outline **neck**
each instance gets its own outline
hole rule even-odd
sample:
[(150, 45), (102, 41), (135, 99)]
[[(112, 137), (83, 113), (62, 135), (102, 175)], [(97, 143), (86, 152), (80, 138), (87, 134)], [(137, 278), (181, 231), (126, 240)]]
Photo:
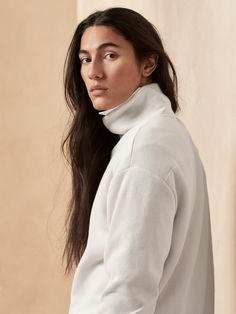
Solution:
[(111, 109), (106, 110), (98, 113), (104, 115), (103, 120), (104, 125), (109, 129), (109, 131), (115, 134), (124, 135), (127, 131), (135, 126), (145, 122), (148, 119), (155, 113), (173, 115), (174, 113), (171, 107), (170, 100), (164, 94), (157, 83), (151, 83), (140, 87), (136, 89), (133, 93), (126, 101)]

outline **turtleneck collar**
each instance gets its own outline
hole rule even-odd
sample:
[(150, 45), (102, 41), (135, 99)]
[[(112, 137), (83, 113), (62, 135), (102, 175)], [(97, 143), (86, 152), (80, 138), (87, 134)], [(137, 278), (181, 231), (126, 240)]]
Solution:
[(105, 110), (98, 113), (104, 115), (103, 122), (109, 131), (115, 134), (124, 135), (127, 131), (135, 126), (144, 122), (156, 113), (168, 115), (175, 115), (171, 107), (171, 102), (167, 97), (161, 90), (157, 83), (151, 83), (137, 88), (131, 95), (128, 99), (117, 106), (111, 109)]

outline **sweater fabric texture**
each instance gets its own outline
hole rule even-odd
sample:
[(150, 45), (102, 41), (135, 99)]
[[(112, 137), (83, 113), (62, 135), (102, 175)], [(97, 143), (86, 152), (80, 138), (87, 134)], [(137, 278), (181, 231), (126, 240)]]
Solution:
[(127, 100), (114, 108), (100, 112), (104, 124), (111, 132), (119, 135), (120, 139), (112, 151), (110, 161), (102, 177), (96, 193), (91, 212), (87, 246), (74, 275), (72, 284), (69, 314), (214, 314), (214, 270), (211, 227), (206, 175), (198, 150), (185, 126), (172, 110), (170, 101), (164, 94), (157, 83), (151, 83), (136, 89)]

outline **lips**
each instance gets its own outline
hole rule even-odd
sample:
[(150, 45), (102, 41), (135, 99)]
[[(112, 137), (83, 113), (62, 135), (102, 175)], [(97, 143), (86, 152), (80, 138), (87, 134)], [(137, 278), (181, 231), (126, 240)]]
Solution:
[(108, 89), (104, 86), (98, 85), (94, 86), (93, 85), (90, 89), (90, 92), (97, 90), (106, 90)]

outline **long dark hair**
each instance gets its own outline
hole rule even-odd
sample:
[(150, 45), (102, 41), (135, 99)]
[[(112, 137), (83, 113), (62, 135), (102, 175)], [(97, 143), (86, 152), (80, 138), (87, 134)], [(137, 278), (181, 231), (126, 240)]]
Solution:
[(88, 235), (90, 215), (93, 202), (99, 183), (110, 159), (111, 151), (119, 140), (119, 136), (110, 132), (104, 125), (101, 116), (93, 107), (80, 73), (80, 61), (78, 57), (78, 52), (80, 48), (81, 37), (86, 29), (91, 26), (100, 25), (111, 27), (122, 35), (127, 40), (131, 43), (134, 49), (136, 57), (139, 62), (154, 53), (158, 55), (158, 63), (156, 68), (151, 75), (151, 80), (158, 83), (162, 91), (170, 100), (173, 112), (176, 113), (179, 108), (177, 97), (178, 92), (176, 72), (172, 63), (164, 49), (161, 39), (155, 27), (150, 22), (137, 12), (126, 8), (116, 7), (101, 11), (97, 11), (86, 18), (77, 26), (68, 50), (64, 66), (64, 87), (65, 99), (68, 107), (73, 118), (68, 132), (62, 143), (62, 151), (70, 165), (72, 177), (72, 195), (70, 201), (65, 223), (66, 231), (66, 242), (63, 254), (63, 260), (66, 256), (66, 266), (65, 273), (70, 273), (73, 267), (78, 265), (86, 247)]

